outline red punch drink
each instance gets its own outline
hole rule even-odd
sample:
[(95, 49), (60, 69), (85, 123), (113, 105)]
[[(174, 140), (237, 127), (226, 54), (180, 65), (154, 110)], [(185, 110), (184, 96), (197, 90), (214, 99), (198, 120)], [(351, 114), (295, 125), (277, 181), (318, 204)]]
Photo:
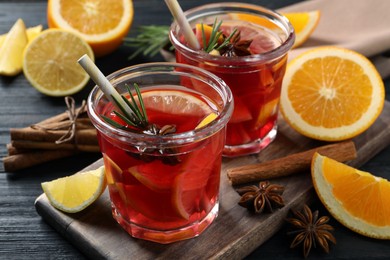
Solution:
[[(185, 13), (193, 28), (196, 36), (201, 46), (202, 50), (194, 50), (188, 46), (177, 24), (173, 23), (171, 27), (170, 38), (176, 50), (176, 60), (180, 63), (189, 64), (206, 69), (224, 80), (231, 90), (234, 97), (234, 111), (231, 119), (228, 124), (226, 142), (223, 155), (230, 157), (260, 152), (276, 137), (278, 109), (282, 80), (286, 69), (287, 53), (294, 43), (294, 32), (290, 23), (282, 16), (270, 10), (258, 6), (235, 3), (220, 3), (207, 5), (192, 9)], [(205, 51), (207, 43), (212, 34), (212, 29), (219, 21), (221, 24), (218, 31), (222, 33), (217, 42), (220, 43), (235, 31), (227, 46), (220, 49), (216, 48), (210, 52)]]
[[(218, 200), (222, 151), (225, 140), (225, 126), (232, 113), (232, 99), (231, 92), (222, 81), (210, 73), (189, 66), (170, 63), (155, 63), (126, 68), (107, 77), (121, 94), (129, 100), (132, 98), (123, 90), (124, 84), (139, 84), (143, 102), (150, 125), (144, 129), (136, 129), (125, 121), (114, 112), (118, 109), (103, 96), (98, 87), (93, 90), (88, 101), (88, 111), (91, 119), (98, 131), (99, 143), (103, 156), (113, 215), (119, 224), (132, 236), (161, 243), (169, 243), (198, 236), (214, 219), (218, 213)], [(104, 118), (109, 118), (118, 124), (118, 128), (109, 124)], [(133, 94), (135, 100), (139, 103), (137, 95)]]

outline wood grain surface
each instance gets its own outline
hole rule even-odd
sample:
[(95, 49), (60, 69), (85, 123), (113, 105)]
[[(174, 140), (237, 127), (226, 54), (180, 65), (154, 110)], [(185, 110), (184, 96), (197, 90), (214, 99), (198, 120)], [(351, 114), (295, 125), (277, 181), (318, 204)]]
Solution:
[[(285, 191), (283, 195), (286, 205), (272, 214), (255, 215), (238, 205), (239, 196), (233, 187), (229, 184), (226, 174), (226, 168), (278, 158), (299, 151), (307, 150), (321, 145), (322, 143), (300, 136), (280, 119), (278, 137), (269, 147), (257, 155), (241, 157), (234, 159), (224, 159), (221, 174), (220, 209), (218, 219), (202, 234), (196, 238), (166, 245), (131, 238), (112, 218), (109, 197), (107, 192), (91, 207), (84, 211), (77, 214), (65, 214), (53, 208), (44, 194), (37, 198), (35, 205), (38, 212), (42, 217), (71, 242), (91, 258), (120, 259), (136, 258), (141, 259), (168, 258), (201, 259), (240, 259), (246, 256), (262, 244), (279, 230), (291, 208), (298, 208), (314, 199), (314, 194), (309, 170), (292, 176), (275, 179), (270, 182), (285, 185)], [(390, 143), (390, 103), (386, 102), (383, 112), (374, 125), (367, 131), (353, 140), (357, 147), (358, 157), (347, 164), (359, 167), (379, 152)], [(101, 159), (84, 170), (95, 169), (103, 164)]]
[[(75, 156), (47, 163), (14, 173), (6, 172), (0, 163), (0, 259), (36, 259), (61, 259), (70, 260), (96, 259), (86, 252), (85, 248), (70, 243), (71, 239), (53, 229), (51, 225), (37, 213), (34, 203), (36, 199), (42, 192), (41, 183), (69, 175), (81, 170), (102, 157), (99, 153), (85, 153), (80, 156)], [(10, 128), (25, 127), (65, 111), (66, 107), (63, 98), (48, 97), (41, 94), (32, 87), (22, 74), (15, 77), (0, 77), (0, 156), (4, 157), (7, 153), (6, 145), (10, 140)], [(390, 259), (390, 241), (375, 240), (354, 233), (331, 218), (331, 223), (335, 228), (334, 233), (338, 244), (331, 247), (330, 253), (326, 254), (317, 248), (310, 253), (310, 259)], [(47, 29), (46, 14), (47, 0), (0, 0), (0, 34), (6, 33), (18, 18), (22, 18), (28, 27), (40, 24)], [(280, 230), (254, 250), (244, 259), (302, 259), (302, 249), (289, 249), (292, 237), (286, 235), (288, 227), (284, 224)], [(130, 36), (135, 36), (140, 25), (160, 24), (169, 25), (172, 19), (163, 0), (133, 0), (135, 14)], [(135, 50), (129, 47), (121, 46), (118, 50), (108, 56), (97, 59), (96, 63), (106, 75), (126, 66), (148, 62), (163, 61), (163, 57), (157, 56), (152, 58), (140, 56), (132, 60), (127, 59)], [(384, 150), (369, 160), (376, 152), (375, 150), (365, 158), (360, 157), (362, 161), (367, 161), (360, 168), (390, 180), (390, 146), (387, 146)], [(239, 2), (255, 3), (269, 8), (276, 9), (306, 0), (243, 0)], [(209, 0), (179, 0), (185, 10), (211, 1)], [(84, 90), (73, 96), (78, 104), (86, 98), (94, 83), (90, 82)], [(321, 215), (330, 215), (315, 196), (311, 208), (319, 210)], [(377, 141), (376, 150), (388, 144), (372, 133), (366, 137)], [(262, 161), (266, 155), (261, 153), (256, 157), (236, 162), (244, 165), (247, 161)], [(297, 134), (292, 133), (277, 137), (287, 140), (295, 138)], [(304, 138), (295, 150), (301, 150), (308, 141)], [(390, 78), (385, 79), (386, 92), (390, 93)], [(276, 157), (281, 155), (270, 146), (268, 152)], [(376, 1), (367, 1), (367, 12), (374, 5)], [(106, 230), (115, 222), (102, 223)], [(211, 242), (217, 244), (226, 238)], [(222, 2), (227, 0), (213, 0), (213, 2)], [(360, 145), (364, 144), (365, 140), (361, 138)], [(258, 243), (251, 240), (243, 243)], [(158, 258), (158, 254), (154, 252), (153, 257)], [(389, 94), (385, 97), (389, 101)], [(226, 165), (231, 162), (226, 160)], [(126, 235), (126, 240), (131, 239)]]

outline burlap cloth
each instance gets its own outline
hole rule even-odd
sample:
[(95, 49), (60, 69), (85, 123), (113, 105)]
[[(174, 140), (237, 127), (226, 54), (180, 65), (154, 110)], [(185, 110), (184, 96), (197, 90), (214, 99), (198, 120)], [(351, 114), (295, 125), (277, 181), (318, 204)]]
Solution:
[(380, 73), (383, 79), (390, 76), (390, 0), (308, 0), (277, 10), (280, 12), (302, 12), (307, 11), (320, 10), (321, 14), (320, 20), (318, 26), (308, 40), (302, 45), (296, 49), (292, 50), (290, 54), (290, 59), (302, 52), (312, 48), (327, 45), (331, 45), (343, 47), (356, 51), (370, 58)]

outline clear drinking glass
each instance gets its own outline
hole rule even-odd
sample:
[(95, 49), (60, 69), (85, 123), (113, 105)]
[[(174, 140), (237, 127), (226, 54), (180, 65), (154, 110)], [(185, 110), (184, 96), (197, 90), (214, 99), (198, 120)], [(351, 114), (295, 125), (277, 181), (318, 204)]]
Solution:
[(263, 149), (276, 138), (277, 130), (277, 121), (279, 100), (282, 81), (286, 69), (287, 54), (294, 42), (295, 36), (293, 28), (287, 19), (276, 12), (259, 6), (240, 3), (218, 3), (209, 4), (188, 10), (185, 14), (199, 41), (202, 46), (202, 33), (195, 26), (200, 24), (211, 25), (217, 20), (222, 22), (221, 28), (227, 35), (236, 27), (240, 33), (240, 40), (252, 40), (249, 48), (252, 54), (247, 56), (241, 56), (229, 57), (212, 55), (201, 50), (195, 50), (188, 46), (178, 24), (174, 22), (171, 26), (170, 39), (176, 50), (176, 62), (193, 65), (207, 70), (223, 79), (230, 88), (234, 97), (234, 112), (227, 126), (227, 137), (223, 155), (228, 157), (256, 153)]
[[(230, 90), (222, 80), (207, 71), (189, 65), (172, 63), (150, 63), (129, 67), (115, 72), (107, 77), (119, 93), (127, 93), (126, 84), (131, 86), (135, 83), (139, 85), (149, 120), (161, 128), (167, 125), (174, 125), (177, 132), (154, 135), (123, 130), (114, 127), (103, 119), (102, 115), (121, 122), (112, 112), (115, 108), (96, 85), (88, 97), (88, 114), (97, 131), (100, 148), (103, 156), (113, 216), (116, 220), (131, 236), (161, 243), (168, 243), (197, 236), (212, 223), (218, 213), (218, 200), (222, 152), (225, 140), (225, 128), (233, 110), (232, 95)], [(202, 128), (198, 125), (211, 113), (217, 114), (216, 118)]]

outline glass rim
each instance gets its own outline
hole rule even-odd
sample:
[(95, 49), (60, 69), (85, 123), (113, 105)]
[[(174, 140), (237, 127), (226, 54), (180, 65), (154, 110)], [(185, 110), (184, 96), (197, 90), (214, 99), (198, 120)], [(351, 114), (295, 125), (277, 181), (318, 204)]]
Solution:
[[(231, 65), (236, 63), (239, 64), (245, 62), (245, 64), (250, 63), (255, 63), (272, 60), (280, 57), (286, 54), (293, 46), (295, 39), (295, 32), (293, 27), (287, 18), (276, 11), (265, 7), (253, 4), (234, 2), (222, 2), (220, 3), (215, 3), (207, 4), (192, 8), (183, 13), (187, 17), (193, 15), (200, 11), (206, 10), (210, 10), (221, 7), (222, 9), (209, 14), (195, 16), (196, 19), (209, 16), (220, 13), (226, 13), (230, 9), (237, 8), (250, 10), (259, 12), (273, 16), (284, 25), (287, 37), (279, 46), (269, 51), (258, 54), (243, 56), (229, 57), (229, 58), (218, 56), (192, 49), (179, 41), (176, 36), (175, 29), (179, 26), (175, 19), (170, 27), (169, 36), (172, 44), (181, 51), (186, 54), (196, 58), (198, 60), (203, 60), (209, 62), (216, 62), (219, 64), (224, 64)], [(189, 19), (190, 23), (191, 19)]]
[[(154, 68), (166, 68), (166, 71), (158, 70), (152, 72), (165, 73), (175, 73), (176, 70), (168, 70), (168, 68), (182, 68), (197, 72), (197, 74), (207, 78), (213, 82), (211, 87), (214, 88), (224, 102), (224, 106), (218, 115), (218, 117), (207, 125), (201, 128), (176, 134), (171, 134), (159, 136), (157, 135), (151, 135), (122, 130), (114, 127), (104, 121), (94, 108), (104, 95), (96, 84), (87, 97), (87, 112), (93, 124), (97, 130), (111, 137), (118, 139), (122, 142), (132, 144), (152, 144), (156, 147), (163, 145), (176, 144), (185, 144), (204, 139), (212, 135), (225, 127), (231, 116), (233, 109), (233, 96), (231, 91), (224, 81), (215, 75), (201, 68), (190, 65), (182, 64), (171, 62), (151, 62), (125, 67), (110, 74), (106, 77), (110, 81), (121, 75), (127, 74), (129, 75), (133, 74), (136, 78), (142, 70)], [(183, 74), (183, 71), (176, 71), (179, 74)]]

